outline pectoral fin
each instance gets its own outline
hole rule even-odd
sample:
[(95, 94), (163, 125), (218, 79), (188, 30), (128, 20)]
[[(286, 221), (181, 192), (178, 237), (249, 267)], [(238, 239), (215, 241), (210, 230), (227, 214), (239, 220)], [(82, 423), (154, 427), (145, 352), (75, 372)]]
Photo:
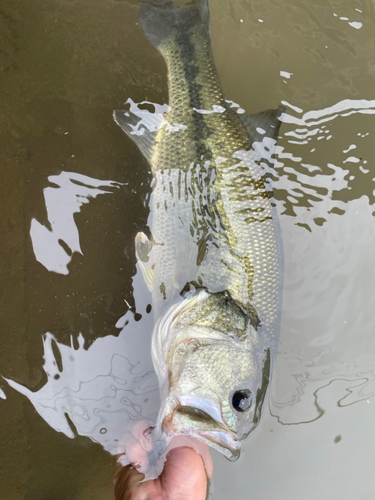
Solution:
[(154, 269), (155, 265), (152, 260), (151, 252), (153, 247), (153, 244), (142, 231), (136, 234), (135, 243), (135, 248), (136, 256), (141, 268), (143, 277), (148, 289), (152, 292), (154, 285)]
[(255, 142), (262, 142), (264, 137), (271, 138), (277, 141), (278, 136), (281, 123), (281, 116), (285, 109), (283, 106), (279, 106), (278, 108), (264, 111), (251, 115), (240, 115), (254, 143)]

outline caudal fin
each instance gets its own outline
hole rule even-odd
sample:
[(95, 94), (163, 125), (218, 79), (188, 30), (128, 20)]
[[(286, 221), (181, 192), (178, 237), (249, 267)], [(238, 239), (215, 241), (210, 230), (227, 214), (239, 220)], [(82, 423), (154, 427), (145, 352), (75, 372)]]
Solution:
[(190, 29), (196, 26), (201, 26), (208, 30), (210, 17), (208, 0), (197, 0), (181, 8), (175, 6), (172, 0), (155, 0), (154, 2), (144, 1), (141, 4), (139, 10), (139, 16), (146, 35), (152, 44), (158, 49), (161, 43), (176, 34)]

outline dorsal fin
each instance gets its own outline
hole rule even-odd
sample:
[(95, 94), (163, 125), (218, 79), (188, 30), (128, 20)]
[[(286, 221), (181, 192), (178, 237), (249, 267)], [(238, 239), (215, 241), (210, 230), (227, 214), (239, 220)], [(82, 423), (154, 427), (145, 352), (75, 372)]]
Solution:
[(253, 142), (262, 142), (263, 138), (266, 137), (277, 140), (281, 123), (281, 116), (285, 109), (282, 105), (275, 109), (266, 110), (252, 115), (239, 115), (243, 121), (251, 137)]

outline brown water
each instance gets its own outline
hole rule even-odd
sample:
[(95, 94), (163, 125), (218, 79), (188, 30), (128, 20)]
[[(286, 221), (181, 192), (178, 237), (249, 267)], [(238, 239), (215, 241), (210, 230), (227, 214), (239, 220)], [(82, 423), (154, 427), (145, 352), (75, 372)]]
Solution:
[[(133, 304), (132, 279), (135, 273), (134, 235), (146, 225), (150, 174), (148, 164), (112, 120), (112, 111), (128, 99), (167, 103), (166, 71), (162, 58), (146, 39), (138, 22), (136, 2), (3, 0), (0, 7), (0, 118), (2, 181), (1, 256), (0, 373), (3, 377), (0, 405), (0, 500), (113, 499), (114, 458), (103, 448), (113, 450), (117, 421), (96, 411), (102, 379), (112, 376), (108, 404), (114, 403), (128, 367), (121, 351), (123, 338), (116, 324)], [(340, 2), (244, 1), (211, 3), (213, 47), (225, 94), (251, 113), (285, 103), (287, 113), (279, 141), (276, 190), (285, 249), (285, 285), (280, 347), (269, 396), (260, 425), (247, 441), (243, 458), (233, 465), (215, 454), (212, 498), (286, 499), (339, 498), (344, 500), (373, 498), (375, 447), (375, 343), (373, 313), (375, 303), (374, 134), (375, 97), (374, 34), (375, 13), (372, 1)]]

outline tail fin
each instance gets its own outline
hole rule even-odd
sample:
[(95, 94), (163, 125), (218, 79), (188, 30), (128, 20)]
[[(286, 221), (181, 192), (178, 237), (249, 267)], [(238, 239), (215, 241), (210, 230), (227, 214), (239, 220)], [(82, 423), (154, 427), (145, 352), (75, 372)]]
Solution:
[(140, 4), (139, 15), (142, 25), (146, 35), (152, 44), (158, 49), (162, 41), (167, 39), (175, 33), (188, 30), (195, 26), (201, 26), (209, 30), (209, 23), (210, 17), (208, 0), (196, 0), (181, 8), (175, 6), (172, 0), (155, 0), (155, 3), (144, 1)]

